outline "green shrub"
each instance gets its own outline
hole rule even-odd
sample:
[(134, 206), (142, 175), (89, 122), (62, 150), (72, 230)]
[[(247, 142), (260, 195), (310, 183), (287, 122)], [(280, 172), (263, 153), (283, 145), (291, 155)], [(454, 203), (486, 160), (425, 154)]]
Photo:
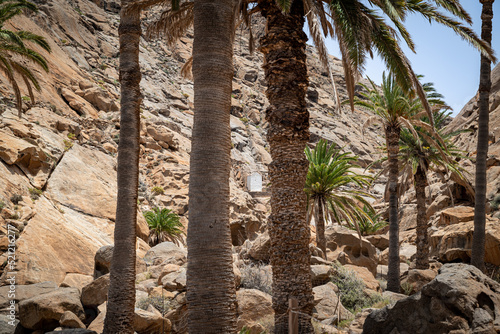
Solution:
[(19, 202), (23, 200), (22, 195), (18, 194), (15, 194), (11, 196), (10, 200), (13, 204), (17, 205)]
[(165, 192), (163, 187), (159, 186), (156, 186), (151, 189), (151, 191), (152, 191), (154, 195), (160, 195), (165, 193), (163, 192)]
[(76, 140), (76, 135), (73, 133), (69, 133), (68, 132), (67, 137), (72, 140)]
[(29, 188), (29, 190), (30, 196), (32, 200), (36, 200), (42, 195), (43, 191), (39, 189), (35, 188)]
[(182, 235), (184, 233), (182, 229), (182, 224), (178, 215), (174, 213), (170, 210), (165, 208), (155, 208), (151, 211), (147, 211), (143, 214), (148, 224), (150, 231), (148, 241), (151, 246), (154, 246), (165, 241), (170, 241), (176, 244), (184, 243)]
[(0, 210), (2, 210), (5, 206), (5, 202), (1, 201), (0, 202)]
[(491, 208), (496, 211), (497, 210), (499, 209), (500, 205), (500, 194), (496, 194), (493, 199), (490, 203)]
[(354, 314), (363, 309), (374, 305), (380, 302), (384, 299), (381, 295), (375, 293), (369, 296), (364, 291), (366, 287), (363, 281), (357, 277), (355, 273), (345, 268), (337, 262), (333, 264), (334, 270), (331, 280), (338, 288), (342, 305)]
[(172, 304), (171, 300), (165, 297), (161, 296), (149, 296), (151, 297), (144, 298), (140, 300), (139, 301), (137, 305), (138, 308), (145, 310), (147, 309), (149, 305), (151, 305), (156, 309), (163, 314), (165, 314), (172, 308)]
[(270, 271), (265, 269), (264, 265), (256, 264), (258, 265), (250, 264), (251, 265), (246, 265), (240, 268), (241, 273), (242, 274), (240, 287), (248, 289), (256, 289), (271, 295), (272, 293), (272, 275)]
[(73, 144), (73, 142), (69, 140), (65, 140), (67, 139), (63, 140), (64, 144), (65, 145), (64, 150), (67, 151), (72, 148)]

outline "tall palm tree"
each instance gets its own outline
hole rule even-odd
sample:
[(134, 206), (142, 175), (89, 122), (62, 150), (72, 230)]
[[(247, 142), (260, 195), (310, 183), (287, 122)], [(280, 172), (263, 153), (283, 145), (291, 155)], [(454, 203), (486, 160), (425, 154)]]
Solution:
[(18, 116), (21, 117), (22, 111), (22, 98), (21, 91), (14, 74), (20, 75), (26, 86), (31, 102), (35, 102), (32, 86), (37, 90), (41, 89), (39, 82), (29, 67), (21, 60), (27, 60), (39, 66), (48, 73), (49, 70), (47, 62), (44, 56), (27, 46), (26, 42), (36, 44), (50, 53), (51, 49), (45, 38), (28, 31), (21, 30), (15, 32), (5, 28), (5, 23), (16, 15), (21, 14), (23, 10), (28, 10), (34, 12), (38, 11), (36, 5), (28, 1), (22, 0), (0, 0), (0, 68), (6, 75), (14, 91), (18, 110)]
[[(481, 55), (479, 94), (479, 111), (477, 148), (476, 165), (475, 186), (476, 192), (475, 201), (474, 230), (472, 246), (471, 264), (484, 271), (485, 243), (486, 199), (486, 188), (487, 184), (486, 175), (486, 163), (488, 150), (489, 118), (489, 98), (491, 87), (491, 79), (490, 75), (491, 69), (491, 59)], [(494, 0), (480, 0), (482, 7), (482, 15), (481, 13), (482, 24), (481, 37), (486, 43), (491, 44), (492, 34), (493, 4)]]
[(232, 247), (229, 224), (229, 179), (231, 164), (231, 151), (230, 115), (233, 69), (233, 45), (235, 26), (235, 6), (232, 0), (211, 1), (207, 0), (184, 1), (178, 0), (142, 0), (135, 3), (135, 8), (145, 8), (158, 5), (167, 5), (159, 19), (151, 24), (147, 31), (149, 37), (165, 37), (169, 44), (175, 43), (194, 23), (194, 38), (192, 58), (183, 69), (184, 73), (192, 69), (194, 84), (194, 121), (191, 144), (189, 195), (189, 220), (187, 237), (188, 255), (187, 281), (188, 329), (189, 333), (234, 333), (236, 329), (236, 294), (232, 261)]
[(120, 51), (120, 66), (119, 64), (121, 93), (120, 128), (120, 138), (118, 150), (118, 160), (117, 175), (118, 189), (116, 217), (114, 235), (114, 248), (110, 271), (110, 283), (108, 295), (107, 313), (104, 324), (104, 334), (126, 333), (134, 333), (133, 325), (135, 298), (136, 229), (139, 167), (140, 109), (142, 98), (140, 87), (141, 75), (139, 61), (139, 45), (141, 33), (140, 11), (127, 10), (128, 5), (134, 2), (134, 0), (121, 0), (122, 9), (120, 15), (119, 35)]
[(194, 121), (190, 162), (189, 203), (189, 221), (187, 238), (188, 252), (187, 284), (188, 328), (189, 333), (236, 333), (236, 296), (232, 258), (232, 248), (229, 224), (229, 178), (231, 166), (231, 142), (230, 115), (233, 69), (234, 12), (231, 0), (195, 0), (194, 5), (194, 34), (192, 71), (194, 80)]
[[(429, 265), (429, 243), (427, 233), (428, 226), (425, 190), (428, 184), (428, 179), (427, 175), (430, 168), (439, 169), (444, 169), (446, 173), (451, 173), (458, 177), (463, 179), (463, 170), (454, 159), (458, 157), (463, 158), (462, 152), (454, 147), (450, 139), (462, 131), (443, 133), (441, 128), (450, 113), (444, 110), (434, 112), (435, 126), (437, 130), (434, 135), (415, 125), (415, 130), (419, 136), (415, 137), (408, 129), (402, 129), (400, 143), (400, 160), (403, 178), (403, 182), (408, 181), (412, 182), (416, 193), (417, 209), (417, 236), (416, 269), (428, 269)], [(442, 96), (434, 94), (438, 99), (438, 105), (445, 106), (444, 102), (439, 98)], [(427, 122), (428, 118), (424, 115), (420, 120)], [(435, 138), (436, 135), (442, 137), (439, 139)], [(445, 147), (440, 143), (445, 142)]]
[(305, 153), (309, 163), (309, 168), (304, 189), (307, 195), (310, 210), (308, 214), (310, 218), (314, 215), (316, 223), (316, 238), (318, 246), (323, 252), (326, 260), (325, 218), (331, 212), (332, 218), (339, 223), (345, 219), (350, 226), (356, 226), (361, 238), (361, 233), (358, 226), (357, 221), (363, 219), (374, 224), (367, 210), (374, 211), (365, 197), (373, 197), (369, 193), (356, 189), (349, 189), (349, 187), (364, 187), (369, 185), (372, 177), (356, 173), (352, 169), (357, 158), (349, 153), (341, 153), (333, 144), (329, 146), (325, 140), (321, 139), (313, 150), (306, 147)]
[(388, 275), (387, 290), (395, 292), (400, 292), (399, 226), (398, 213), (398, 178), (399, 170), (398, 163), (400, 134), (403, 127), (411, 131), (412, 135), (417, 136), (412, 125), (417, 125), (434, 134), (435, 132), (431, 126), (418, 118), (423, 114), (416, 112), (422, 109), (418, 99), (408, 97), (408, 95), (397, 83), (392, 73), (387, 76), (383, 72), (383, 79), (380, 91), (370, 79), (371, 87), (363, 85), (367, 92), (360, 93), (365, 99), (356, 98), (354, 103), (373, 111), (375, 115), (367, 120), (363, 128), (377, 121), (381, 121), (384, 127), (386, 140), (388, 167), (389, 217), (389, 252)]

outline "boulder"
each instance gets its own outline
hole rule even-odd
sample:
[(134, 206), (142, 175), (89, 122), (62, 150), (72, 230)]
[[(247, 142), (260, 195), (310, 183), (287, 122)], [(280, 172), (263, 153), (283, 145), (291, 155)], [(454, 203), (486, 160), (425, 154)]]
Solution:
[(43, 150), (39, 146), (0, 130), (0, 157), (6, 164), (18, 166), (30, 180), (30, 181), (36, 188), (41, 189), (45, 184), (49, 176), (52, 169), (51, 161)]
[(329, 281), (330, 281), (331, 277), (330, 277), (333, 273), (334, 271), (332, 266), (324, 265), (311, 265), (311, 270), (312, 282), (313, 286), (317, 286), (325, 284)]
[(139, 334), (165, 333), (169, 333), (171, 328), (171, 323), (169, 319), (163, 318), (159, 312), (151, 312), (140, 309), (135, 309), (135, 312), (133, 326), (135, 331)]
[(9, 315), (0, 314), (0, 334), (16, 334), (15, 332), (16, 328), (20, 321), (14, 318), (13, 320)]
[(388, 248), (389, 246), (389, 238), (388, 234), (384, 234), (382, 235), (370, 235), (365, 237), (369, 242), (373, 244), (376, 248), (382, 251)]
[(367, 288), (374, 291), (381, 292), (381, 290), (380, 283), (376, 280), (374, 276), (367, 268), (351, 265), (344, 265), (344, 268), (349, 270), (355, 273), (356, 277), (363, 281), (366, 287)]
[[(474, 226), (473, 221), (446, 226), (434, 233), (430, 237), (431, 255), (435, 255), (443, 262), (451, 262), (457, 260), (468, 262), (470, 259), (472, 244), (472, 238)], [(485, 262), (490, 263), (496, 266), (500, 266), (500, 220), (496, 219), (490, 219), (487, 217), (485, 232)]]
[(187, 259), (187, 251), (173, 243), (168, 241), (159, 244), (155, 246), (148, 250), (144, 257), (144, 261), (147, 263), (156, 265), (161, 264), (165, 265), (170, 263), (180, 265), (186, 263)]
[(83, 307), (80, 301), (80, 291), (76, 288), (60, 288), (51, 292), (35, 296), (19, 303), (19, 316), (21, 325), (26, 328), (34, 330), (52, 330), (58, 326), (61, 318), (66, 311), (70, 311), (78, 316), (82, 321), (85, 317)]
[(40, 283), (28, 285), (16, 285), (15, 297), (12, 299), (8, 297), (10, 288), (10, 285), (0, 286), (0, 309), (4, 309), (10, 305), (10, 301), (13, 300), (17, 303), (22, 301), (33, 297), (51, 292), (58, 289), (57, 283), (48, 281)]
[(119, 111), (119, 106), (117, 102), (110, 98), (108, 93), (99, 87), (91, 87), (83, 91), (83, 98), (92, 104), (97, 110), (112, 111)]
[(81, 328), (85, 329), (86, 327), (83, 323), (78, 317), (77, 315), (70, 311), (65, 311), (67, 312), (64, 312), (59, 321), (60, 326), (66, 328)]
[(75, 287), (79, 289), (81, 291), (83, 287), (87, 285), (93, 281), (93, 277), (90, 275), (79, 274), (73, 273), (67, 273), (63, 281), (59, 286), (62, 287)]
[(105, 275), (100, 277), (95, 280), (87, 285), (82, 289), (81, 298), (82, 304), (86, 307), (95, 307), (107, 301), (109, 285), (110, 283), (110, 274)]
[(168, 274), (161, 279), (161, 283), (163, 287), (167, 290), (172, 291), (180, 291), (185, 290), (186, 284), (186, 269), (187, 268), (183, 267), (176, 271)]
[(257, 261), (269, 262), (270, 256), (270, 246), (271, 244), (269, 235), (267, 232), (260, 235), (254, 240), (250, 249), (249, 254), (251, 258)]
[(238, 316), (237, 325), (239, 330), (245, 326), (252, 331), (252, 329), (258, 329), (257, 322), (261, 319), (274, 314), (272, 306), (272, 297), (264, 292), (254, 289), (242, 289), (236, 291), (236, 295), (238, 303)]
[(410, 269), (406, 275), (401, 281), (401, 285), (407, 284), (411, 285), (412, 289), (406, 292), (413, 294), (421, 290), (424, 285), (432, 281), (436, 276), (437, 272), (431, 269), (422, 270), (416, 269)]
[(483, 274), (479, 269), (466, 264), (458, 263), (456, 264), (446, 264), (442, 267), (434, 280), (424, 286), (421, 291), (414, 295), (399, 301), (393, 306), (389, 306), (379, 310), (375, 310), (367, 317), (363, 329), (365, 334), (380, 333), (492, 333), (500, 332), (500, 283), (496, 282)]
[(61, 91), (61, 94), (67, 102), (69, 106), (79, 114), (79, 115), (94, 118), (98, 118), (98, 114), (97, 110), (93, 106), (93, 105), (67, 88), (63, 88)]
[(329, 228), (325, 231), (325, 235), (327, 243), (327, 248), (331, 250), (332, 252), (328, 254), (328, 260), (337, 260), (342, 264), (351, 264), (368, 268), (373, 275), (376, 275), (376, 271), (378, 260), (377, 252), (375, 247), (370, 242), (364, 238), (360, 239), (356, 232), (340, 226), (334, 226)]
[(474, 221), (474, 208), (466, 206), (457, 206), (451, 207), (446, 209), (441, 212), (439, 221), (438, 222), (438, 226), (446, 226), (460, 223), (465, 222)]
[[(112, 256), (114, 247), (113, 245), (105, 245), (98, 249), (94, 257), (94, 279), (109, 273), (111, 265)], [(145, 271), (147, 266), (143, 259), (145, 252), (142, 248), (145, 246), (145, 249), (149, 249), (148, 245), (143, 245), (146, 243), (141, 239), (137, 239), (136, 258), (136, 272), (141, 273)]]
[(336, 293), (338, 290), (337, 286), (331, 282), (327, 283), (327, 284), (319, 286), (313, 288), (314, 300), (315, 308), (314, 306), (313, 312), (314, 316), (319, 320), (324, 320), (335, 316), (340, 313), (340, 321), (352, 318), (353, 317), (352, 313), (345, 308), (341, 303)]

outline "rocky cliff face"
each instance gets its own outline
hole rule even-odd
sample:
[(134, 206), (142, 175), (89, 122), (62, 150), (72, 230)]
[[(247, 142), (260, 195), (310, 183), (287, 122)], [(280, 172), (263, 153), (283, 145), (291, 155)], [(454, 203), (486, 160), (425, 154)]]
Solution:
[[(119, 129), (118, 37), (119, 3), (112, 1), (69, 0), (36, 0), (40, 10), (37, 15), (22, 16), (11, 22), (11, 28), (33, 31), (47, 38), (53, 50), (51, 54), (44, 54), (49, 62), (50, 74), (35, 71), (43, 90), (36, 94), (36, 105), (25, 102), (23, 118), (17, 118), (9, 85), (2, 76), (0, 90), (4, 96), (0, 121), (0, 198), (2, 202), (0, 250), (4, 252), (9, 244), (5, 222), (13, 225), (17, 238), (17, 257), (18, 285), (50, 280), (60, 284), (68, 274), (91, 275), (93, 271), (93, 257), (98, 247), (113, 243), (112, 236), (116, 204), (116, 157)], [(180, 69), (191, 54), (192, 36), (188, 35), (171, 48), (161, 41), (142, 41), (140, 58), (143, 75), (141, 86), (144, 97), (142, 109), (140, 197), (141, 208), (145, 210), (157, 205), (170, 208), (181, 215), (186, 225), (188, 211), (187, 202), (193, 99), (193, 83), (179, 75)], [(265, 224), (268, 196), (250, 196), (245, 186), (246, 176), (254, 172), (262, 174), (266, 185), (267, 164), (271, 161), (265, 137), (267, 125), (263, 115), (267, 106), (261, 55), (248, 53), (248, 38), (243, 30), (236, 36), (231, 125), (232, 132), (231, 223), (234, 245), (240, 245), (247, 239), (254, 239)], [(376, 146), (383, 142), (376, 132), (361, 133), (360, 126), (368, 116), (362, 111), (333, 114), (332, 88), (312, 48), (307, 48), (311, 82), (308, 92), (308, 102), (311, 113), (311, 142), (324, 138), (359, 155), (362, 168), (375, 160)], [(340, 62), (331, 58), (342, 97), (346, 98)], [(140, 219), (138, 230), (140, 238), (146, 239), (148, 230), (144, 220)], [(143, 15), (146, 23), (156, 16), (154, 12)], [(140, 240), (139, 248), (148, 249), (146, 243)]]

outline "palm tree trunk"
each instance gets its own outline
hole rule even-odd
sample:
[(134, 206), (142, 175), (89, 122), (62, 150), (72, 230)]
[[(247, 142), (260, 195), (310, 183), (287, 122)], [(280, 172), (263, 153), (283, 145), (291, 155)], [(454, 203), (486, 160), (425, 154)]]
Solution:
[(232, 259), (232, 248), (229, 224), (229, 179), (231, 164), (230, 152), (231, 148), (230, 115), (233, 68), (232, 58), (233, 52), (232, 48), (234, 24), (232, 0), (196, 0), (194, 4), (194, 33), (193, 56), (194, 100), (194, 122), (192, 136), (192, 147), (190, 161), (189, 206), (189, 221), (187, 237), (188, 255), (187, 280), (188, 333), (236, 333), (236, 297)]
[(414, 176), (415, 188), (417, 204), (417, 242), (416, 265), (416, 269), (429, 269), (429, 248), (427, 231), (428, 227), (427, 216), (426, 199), (425, 190), (428, 184), (425, 170), (420, 166), (419, 166)]
[(316, 240), (318, 247), (322, 250), (324, 259), (327, 259), (326, 252), (326, 247), (325, 228), (325, 224), (324, 205), (326, 205), (321, 197), (318, 200), (318, 218), (316, 221)]
[[(490, 75), (491, 67), (491, 63), (489, 59), (481, 54), (480, 80), (479, 89), (479, 108), (478, 131), (475, 184), (475, 203), (474, 230), (472, 246), (471, 264), (484, 271), (485, 243), (486, 200), (486, 163), (488, 150), (489, 120), (489, 98), (491, 87), (491, 80)], [(493, 0), (479, 0), (482, 4), (482, 12), (481, 16), (482, 22), (482, 29), (481, 38), (490, 45), (492, 38)]]
[(142, 97), (140, 90), (141, 73), (139, 63), (139, 42), (141, 34), (140, 12), (126, 12), (122, 9), (134, 1), (128, 0), (121, 0), (122, 8), (119, 29), (120, 55), (121, 112), (120, 125), (120, 138), (118, 152), (117, 182), (118, 186), (116, 218), (114, 234), (114, 248), (110, 271), (110, 283), (108, 295), (107, 312), (104, 325), (104, 334), (127, 333), (134, 333), (133, 327), (135, 296), (136, 227), (139, 165), (140, 108)]
[(273, 270), (273, 306), (275, 313), (275, 332), (279, 334), (288, 333), (287, 318), (288, 300), (293, 297), (298, 300), (300, 314), (299, 333), (313, 333), (310, 317), (312, 313), (313, 301), (310, 268), (310, 252), (309, 248), (310, 230), (306, 220), (307, 201), (304, 187), (309, 164), (304, 153), (305, 146), (309, 139), (309, 114), (306, 108), (305, 96), (308, 84), (305, 49), (307, 37), (303, 31), (304, 21), (304, 9), (302, 0), (295, 0), (288, 14), (283, 14), (273, 0), (259, 0), (258, 4), (266, 20), (266, 34), (262, 38), (260, 47), (265, 59), (264, 66), (267, 83), (266, 93), (270, 106), (266, 111), (266, 118), (269, 123), (267, 137), (273, 162), (269, 166), (269, 173), (271, 184), (271, 214), (269, 218), (269, 231), (271, 242), (271, 263)]
[(387, 125), (385, 130), (386, 136), (386, 142), (388, 154), (389, 172), (389, 228), (389, 245), (388, 274), (387, 290), (399, 293), (400, 291), (400, 269), (399, 246), (399, 232), (398, 209), (398, 175), (399, 171), (398, 166), (399, 141), (400, 135), (400, 127), (397, 125)]

